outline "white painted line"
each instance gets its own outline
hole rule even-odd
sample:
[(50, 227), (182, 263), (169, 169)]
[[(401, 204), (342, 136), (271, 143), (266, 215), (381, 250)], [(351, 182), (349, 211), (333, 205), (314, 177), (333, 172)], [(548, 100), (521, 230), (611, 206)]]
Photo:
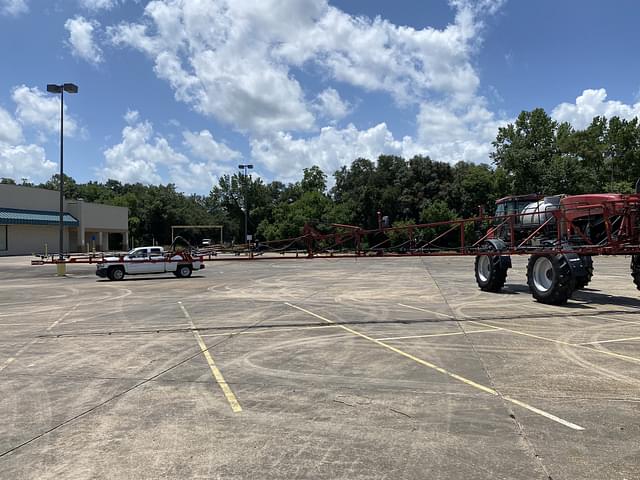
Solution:
[[(582, 317), (587, 318), (601, 319), (618, 322), (620, 323), (632, 325), (640, 325), (640, 321), (632, 321), (619, 319), (614, 317), (597, 315), (587, 315)], [(628, 312), (631, 313), (635, 313), (633, 312)]]
[(375, 340), (381, 341), (385, 341), (398, 340), (420, 338), (439, 337), (470, 334), (472, 333), (493, 332), (500, 330), (499, 328), (491, 328), (489, 329), (475, 330), (456, 332), (445, 333), (431, 334), (417, 335), (409, 336), (393, 337), (379, 338)]
[(252, 335), (268, 333), (273, 333), (285, 331), (293, 331), (315, 329), (321, 329), (334, 328), (338, 325), (324, 325), (320, 326), (297, 327), (289, 328), (273, 328), (263, 329), (256, 331), (250, 331), (232, 332), (212, 334), (201, 334), (201, 337), (214, 337), (244, 335)]
[[(21, 347), (16, 353), (15, 352), (13, 357), (8, 358), (0, 367), (0, 373), (13, 362), (20, 355), (30, 347), (39, 341), (41, 338), (37, 337)], [(45, 329), (49, 331), (52, 329), (61, 321), (73, 312), (81, 303), (77, 303), (61, 316)]]
[(422, 308), (415, 307), (407, 305), (400, 303), (398, 303), (398, 305), (404, 307), (420, 311), (434, 314), (438, 315), (455, 320), (456, 320), (456, 317), (447, 314)]
[[(491, 395), (499, 396), (501, 395), (494, 389), (478, 383), (417, 357), (397, 348), (375, 339), (344, 325), (336, 325), (351, 333), (401, 355), (431, 369), (432, 369)], [(518, 400), (507, 396), (500, 397), (505, 400), (558, 423), (575, 430), (585, 430), (580, 426)], [(296, 305), (286, 302), (286, 305), (315, 317), (331, 324), (335, 324), (335, 322)]]
[[(640, 363), (640, 359), (606, 350), (602, 350), (585, 345), (570, 343), (559, 340), (528, 333), (503, 327), (493, 325), (482, 322), (471, 320), (464, 320), (464, 322), (471, 323), (482, 326), (499, 329), (504, 331), (545, 341), (559, 344), (571, 347), (584, 349), (601, 354), (610, 356), (635, 363)], [(413, 307), (405, 305), (401, 305), (413, 309), (433, 313), (428, 310), (417, 307)]]
[(577, 345), (581, 346), (588, 345), (595, 345), (607, 343), (611, 343), (629, 341), (640, 340), (640, 337), (627, 337), (629, 338), (625, 338), (608, 340), (589, 342), (577, 344)]

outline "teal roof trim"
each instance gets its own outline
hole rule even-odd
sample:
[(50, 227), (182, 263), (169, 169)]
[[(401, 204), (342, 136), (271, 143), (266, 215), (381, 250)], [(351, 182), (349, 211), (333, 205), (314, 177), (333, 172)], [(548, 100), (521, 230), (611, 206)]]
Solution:
[[(59, 225), (59, 212), (52, 211), (27, 210), (7, 208), (0, 208), (0, 225), (16, 225), (20, 224), (31, 225)], [(79, 221), (70, 214), (65, 212), (63, 220), (65, 226), (79, 226)]]

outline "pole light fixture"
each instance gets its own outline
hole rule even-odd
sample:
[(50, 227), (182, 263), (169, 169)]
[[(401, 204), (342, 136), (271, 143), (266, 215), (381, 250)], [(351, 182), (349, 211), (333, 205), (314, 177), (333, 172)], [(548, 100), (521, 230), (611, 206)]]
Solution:
[(239, 164), (238, 167), (241, 170), (243, 170), (244, 178), (244, 190), (243, 194), (245, 217), (245, 226), (244, 231), (245, 237), (245, 241), (248, 245), (249, 242), (248, 227), (248, 211), (247, 192), (247, 188), (246, 183), (248, 174), (248, 170), (249, 170), (254, 168), (253, 164)]
[(63, 142), (64, 108), (64, 92), (75, 94), (78, 93), (78, 86), (72, 83), (66, 83), (62, 84), (47, 84), (47, 92), (55, 94), (60, 94), (60, 163), (59, 186), (59, 259), (64, 260), (63, 250), (64, 232), (64, 195), (63, 190), (64, 186), (63, 159)]

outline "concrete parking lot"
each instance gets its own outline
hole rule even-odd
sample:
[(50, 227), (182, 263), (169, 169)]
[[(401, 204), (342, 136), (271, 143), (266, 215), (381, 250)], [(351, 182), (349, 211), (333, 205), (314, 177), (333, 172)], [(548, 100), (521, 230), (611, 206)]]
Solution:
[(92, 266), (71, 266), (67, 278), (57, 278), (52, 266), (30, 267), (27, 258), (0, 258), (0, 477), (10, 479), (84, 478), (357, 479), (640, 479), (640, 295), (629, 277), (629, 258), (596, 258), (593, 283), (562, 308), (534, 303), (525, 284), (526, 258), (515, 258), (503, 294), (480, 292), (473, 279), (473, 258), (264, 260), (253, 262), (212, 262), (188, 280), (165, 276), (129, 277), (119, 283), (97, 279)]

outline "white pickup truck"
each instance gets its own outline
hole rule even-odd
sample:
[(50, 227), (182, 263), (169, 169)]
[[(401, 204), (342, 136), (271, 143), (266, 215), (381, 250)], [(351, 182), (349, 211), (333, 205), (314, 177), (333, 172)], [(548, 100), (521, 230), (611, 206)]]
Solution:
[(171, 273), (180, 278), (190, 277), (193, 270), (200, 270), (206, 268), (201, 258), (193, 258), (188, 252), (170, 253), (165, 252), (162, 247), (138, 247), (121, 256), (106, 257), (97, 264), (96, 276), (113, 280), (122, 280), (125, 275)]

